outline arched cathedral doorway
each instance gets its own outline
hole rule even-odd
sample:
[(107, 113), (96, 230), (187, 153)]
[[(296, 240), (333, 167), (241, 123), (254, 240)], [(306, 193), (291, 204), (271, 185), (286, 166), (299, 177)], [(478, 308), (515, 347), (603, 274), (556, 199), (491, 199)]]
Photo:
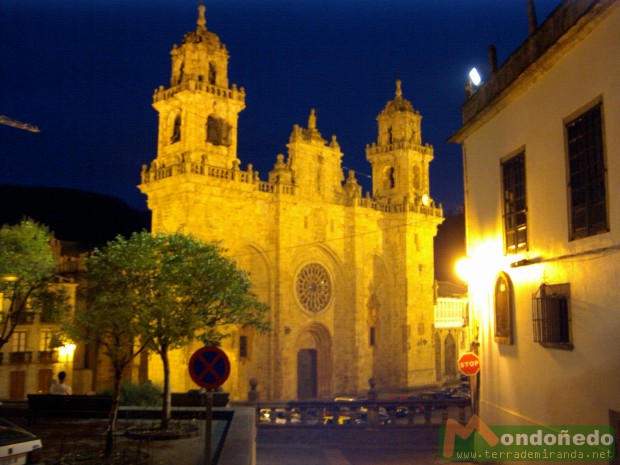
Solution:
[(324, 397), (331, 393), (331, 374), (332, 370), (331, 347), (331, 337), (328, 330), (322, 325), (314, 323), (310, 325), (302, 330), (299, 335), (297, 342), (297, 398), (301, 400)]
[(445, 345), (444, 353), (445, 358), (445, 362), (444, 377), (455, 377), (457, 374), (457, 350), (456, 343), (453, 334), (449, 332), (445, 339), (444, 345)]

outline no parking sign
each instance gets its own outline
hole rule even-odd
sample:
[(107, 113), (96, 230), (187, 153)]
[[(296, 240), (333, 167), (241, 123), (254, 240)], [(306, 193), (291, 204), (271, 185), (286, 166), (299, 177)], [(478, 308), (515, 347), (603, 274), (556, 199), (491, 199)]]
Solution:
[(217, 388), (221, 385), (228, 379), (230, 372), (230, 362), (227, 355), (220, 348), (213, 346), (206, 346), (195, 351), (189, 362), (189, 372), (192, 379), (195, 383), (204, 388), (211, 389)]
[(218, 387), (226, 381), (230, 373), (230, 362), (227, 355), (220, 349), (214, 346), (205, 346), (195, 351), (189, 362), (189, 372), (193, 381), (200, 386), (208, 390), (203, 394), (206, 398), (205, 433), (205, 438), (204, 465), (211, 465), (212, 461), (212, 450), (211, 446), (212, 432), (212, 420), (213, 394), (210, 390)]

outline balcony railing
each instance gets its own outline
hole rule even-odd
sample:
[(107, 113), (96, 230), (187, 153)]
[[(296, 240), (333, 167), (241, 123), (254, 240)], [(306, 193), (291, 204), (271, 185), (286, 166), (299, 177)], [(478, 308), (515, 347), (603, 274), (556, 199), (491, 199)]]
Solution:
[(33, 324), (35, 317), (35, 312), (29, 311), (25, 312), (21, 312), (18, 317), (17, 324), (23, 325), (24, 324)]
[(39, 351), (38, 355), (38, 359), (39, 363), (56, 363), (60, 360), (59, 359), (58, 351), (54, 350), (50, 350), (52, 351)]
[(9, 355), (9, 364), (18, 364), (31, 363), (32, 361), (32, 352), (30, 351), (26, 351), (24, 352), (10, 352)]
[(434, 312), (434, 322), (436, 328), (453, 328), (466, 326), (468, 324), (467, 305), (467, 299), (441, 297), (436, 302)]

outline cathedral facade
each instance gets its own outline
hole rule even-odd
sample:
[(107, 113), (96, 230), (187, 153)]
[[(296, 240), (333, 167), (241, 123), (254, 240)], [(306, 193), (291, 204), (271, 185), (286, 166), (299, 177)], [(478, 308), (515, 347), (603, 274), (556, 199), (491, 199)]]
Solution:
[[(206, 241), (221, 241), (229, 256), (250, 273), (256, 294), (270, 307), (271, 330), (263, 334), (241, 328), (230, 328), (222, 347), (232, 362), (231, 376), (224, 386), (233, 399), (246, 399), (252, 378), (257, 381), (261, 400), (322, 398), (367, 391), (369, 378), (374, 378), (378, 387), (420, 386), (435, 383), (433, 324), (433, 239), (444, 214), (429, 196), (429, 168), (434, 148), (421, 142), (421, 116), (403, 96), (400, 81), (396, 85), (395, 96), (378, 115), (378, 138), (365, 151), (372, 168), (372, 193), (363, 194), (354, 172), (344, 173), (341, 165), (342, 153), (335, 136), (328, 141), (320, 134), (314, 109), (310, 113), (306, 128), (294, 124), (285, 155), (278, 154), (266, 180), (261, 180), (250, 163), (243, 167), (237, 151), (239, 113), (245, 108), (245, 90), (229, 83), (227, 72), (229, 53), (216, 34), (206, 29), (204, 6), (200, 6), (196, 29), (185, 36), (180, 46), (173, 46), (170, 86), (156, 88), (152, 104), (159, 115), (158, 152), (150, 166), (143, 166), (140, 189), (148, 197), (153, 233), (182, 231)], [(189, 375), (186, 362), (200, 343), (173, 353), (172, 389), (177, 392), (196, 388)], [(157, 356), (149, 362), (149, 378), (158, 383), (162, 375)]]

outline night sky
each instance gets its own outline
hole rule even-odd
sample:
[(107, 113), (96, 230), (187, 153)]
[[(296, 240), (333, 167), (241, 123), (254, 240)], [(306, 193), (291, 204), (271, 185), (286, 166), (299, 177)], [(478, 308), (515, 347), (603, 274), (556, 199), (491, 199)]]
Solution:
[[(363, 175), (371, 172), (365, 157), (365, 146), (377, 140), (376, 116), (394, 96), (396, 78), (402, 80), (403, 94), (422, 115), (422, 139), (435, 147), (435, 158), (431, 165), (431, 196), (451, 212), (463, 204), (463, 189), (460, 147), (445, 142), (460, 126), (465, 81), (472, 66), (487, 71), (487, 45), (496, 45), (499, 65), (527, 38), (528, 26), (525, 0), (205, 0), (207, 28), (218, 35), (230, 52), (229, 82), (246, 88), (246, 106), (239, 119), (239, 155), (243, 169), (251, 162), (265, 180), (279, 153), (284, 153), (294, 123), (306, 127), (310, 108), (317, 108), (317, 127), (327, 141), (336, 134), (343, 153), (343, 166), (354, 169), (367, 190), (370, 186)], [(0, 125), (0, 184), (39, 185), (85, 189), (119, 197), (134, 207), (146, 209), (146, 197), (137, 190), (141, 166), (156, 157), (157, 114), (151, 106), (153, 90), (160, 85), (169, 86), (171, 47), (181, 42), (184, 34), (196, 28), (197, 2), (192, 0), (4, 0), (0, 6), (0, 114), (40, 127), (40, 134)], [(536, 0), (539, 24), (561, 2), (557, 0)]]

